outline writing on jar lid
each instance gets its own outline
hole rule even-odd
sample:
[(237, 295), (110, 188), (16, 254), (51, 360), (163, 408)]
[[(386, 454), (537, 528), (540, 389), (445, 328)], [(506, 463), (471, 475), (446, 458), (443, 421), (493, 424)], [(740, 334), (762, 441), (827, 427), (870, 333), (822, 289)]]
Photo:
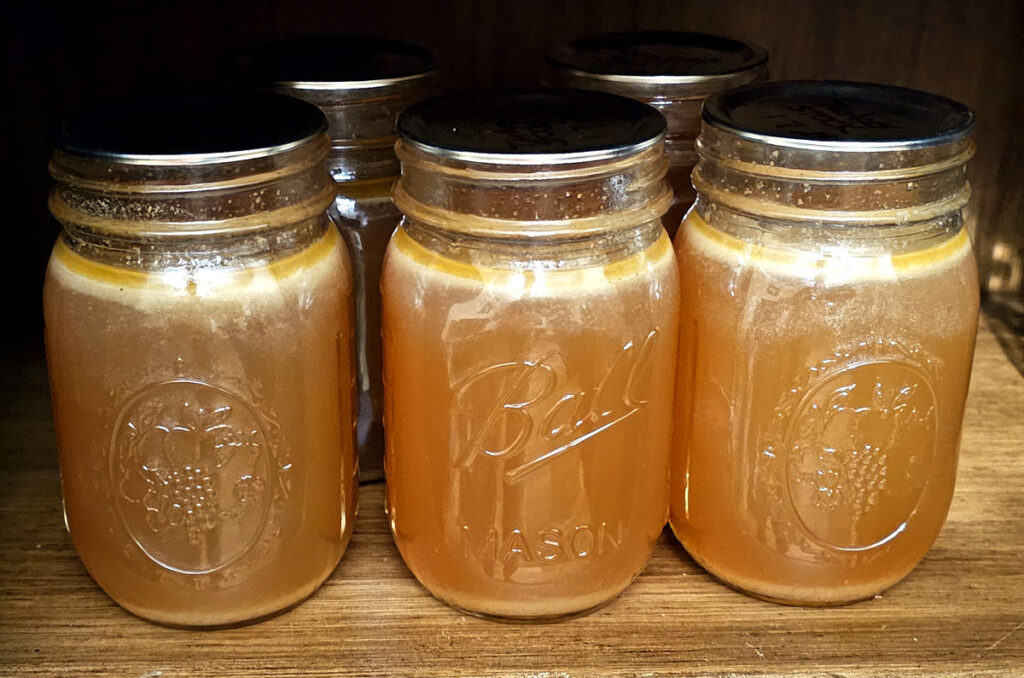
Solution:
[(889, 119), (873, 110), (858, 110), (840, 100), (835, 102), (801, 103), (787, 105), (774, 114), (766, 114), (765, 119), (773, 121), (776, 129), (798, 131), (808, 135), (820, 134), (828, 138), (834, 133), (840, 135), (851, 135), (858, 131), (871, 130), (888, 130), (901, 128), (899, 121)]

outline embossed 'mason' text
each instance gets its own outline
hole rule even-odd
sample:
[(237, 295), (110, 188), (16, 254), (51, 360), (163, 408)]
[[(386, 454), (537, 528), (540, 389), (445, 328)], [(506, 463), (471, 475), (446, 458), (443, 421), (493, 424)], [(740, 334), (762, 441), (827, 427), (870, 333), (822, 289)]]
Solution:
[(583, 559), (601, 555), (619, 548), (623, 539), (623, 524), (621, 520), (611, 523), (581, 524), (563, 529), (554, 527), (531, 532), (517, 528), (501, 532), (491, 527), (482, 541), (474, 541), (471, 535), (470, 525), (462, 525), (462, 544), (465, 557), (486, 563), (517, 562), (540, 564), (559, 562), (572, 559)]
[(481, 456), (514, 459), (528, 447), (542, 450), (505, 471), (505, 481), (515, 484), (568, 451), (633, 416), (648, 402), (643, 390), (650, 375), (651, 361), (659, 333), (655, 328), (640, 342), (628, 341), (609, 361), (603, 377), (593, 388), (569, 389), (564, 383), (567, 379), (555, 366), (566, 363), (557, 352), (550, 352), (537, 359), (502, 363), (478, 371), (461, 381), (455, 389), (455, 404), (470, 420), (469, 430), (456, 461), (456, 468), (469, 469)]

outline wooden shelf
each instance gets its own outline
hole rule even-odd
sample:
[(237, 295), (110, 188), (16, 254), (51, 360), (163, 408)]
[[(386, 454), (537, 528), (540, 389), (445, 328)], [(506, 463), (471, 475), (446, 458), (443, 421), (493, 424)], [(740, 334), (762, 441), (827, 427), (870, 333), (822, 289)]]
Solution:
[(779, 606), (746, 597), (717, 583), (699, 569), (666, 530), (647, 569), (618, 600), (590, 616), (556, 624), (529, 626), (499, 624), (461, 615), (429, 596), (406, 569), (392, 543), (383, 514), (383, 486), (362, 487), (360, 514), (351, 546), (334, 574), (311, 599), (288, 613), (253, 626), (209, 632), (171, 630), (143, 622), (118, 607), (93, 583), (77, 559), (62, 522), (59, 480), (43, 361), (37, 353), (9, 355), (0, 376), (0, 675), (142, 676), (146, 677), (294, 675), (327, 676), (404, 675), (629, 676), (785, 674), (845, 676), (933, 674), (972, 675), (1024, 675), (1024, 381), (1007, 361), (989, 329), (981, 329), (964, 431), (958, 485), (948, 521), (931, 553), (905, 581), (873, 600), (842, 608), (808, 609)]

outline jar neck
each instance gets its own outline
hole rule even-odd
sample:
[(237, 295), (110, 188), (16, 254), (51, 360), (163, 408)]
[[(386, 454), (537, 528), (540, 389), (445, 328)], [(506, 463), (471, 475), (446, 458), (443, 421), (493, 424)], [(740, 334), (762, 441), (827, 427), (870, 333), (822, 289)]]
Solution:
[(198, 268), (237, 268), (264, 265), (303, 251), (323, 237), (330, 225), (328, 215), (324, 213), (301, 221), (262, 229), (257, 236), (250, 232), (223, 232), (213, 236), (207, 235), (166, 237), (117, 234), (78, 225), (66, 225), (61, 237), (64, 244), (73, 252), (83, 257), (112, 266), (143, 271), (191, 270)]
[(327, 159), (328, 170), (333, 180), (339, 183), (370, 181), (397, 177), (401, 169), (400, 164), (394, 153), (394, 144), (398, 137), (392, 135), (370, 143), (354, 142), (333, 144)]
[(698, 157), (695, 146), (697, 134), (681, 134), (666, 138), (666, 151), (670, 168), (685, 168), (692, 169), (698, 162)]
[(664, 180), (667, 164), (663, 140), (626, 157), (564, 164), (477, 162), (433, 155), (399, 140), (395, 150), (402, 163), (402, 175), (393, 192), (394, 203), (410, 219), (440, 230), (475, 236), (514, 240), (575, 239), (604, 235), (612, 231), (633, 229), (661, 218), (671, 202), (672, 192)]
[(49, 170), (57, 182), (50, 196), (50, 210), (69, 232), (86, 232), (114, 240), (188, 241), (202, 237), (231, 236), (255, 236), (320, 217), (334, 199), (336, 188), (324, 166), (329, 141), (324, 134), (270, 154), (208, 162), (173, 158), (167, 162), (126, 162), (100, 157), (87, 157), (56, 151)]
[(638, 100), (656, 109), (665, 117), (667, 125), (666, 147), (671, 167), (693, 167), (698, 162), (694, 144), (701, 130), (701, 111), (705, 98), (711, 94), (747, 84), (767, 80), (769, 72), (765, 63), (746, 70), (715, 76), (668, 77), (664, 76), (612, 76), (569, 70), (560, 70), (555, 77), (556, 81), (565, 86), (605, 92)]
[(971, 193), (966, 178), (966, 163), (975, 150), (970, 138), (944, 145), (896, 150), (851, 145), (850, 151), (807, 144), (801, 147), (789, 147), (743, 138), (706, 124), (696, 145), (700, 158), (692, 178), (705, 210), (710, 205), (769, 224), (789, 224), (862, 234), (865, 228), (928, 230), (927, 224), (941, 224), (941, 231), (952, 221), (961, 221), (960, 214)]
[(328, 170), (336, 182), (363, 181), (395, 176), (400, 173), (400, 165), (393, 148), (397, 139), (395, 130), (398, 115), (411, 104), (431, 96), (437, 88), (437, 74), (433, 71), (393, 80), (339, 83), (300, 83), (273, 87), (273, 91), (296, 97), (318, 106), (328, 119), (328, 135), (332, 139), (327, 161)]
[(393, 186), (399, 177), (395, 174), (379, 178), (356, 181), (337, 181), (337, 199), (360, 202), (367, 201), (386, 201), (391, 204), (391, 194)]
[(736, 210), (699, 192), (692, 210), (716, 230), (758, 247), (791, 252), (802, 252), (815, 256), (887, 256), (921, 250), (941, 244), (960, 233), (965, 225), (961, 210), (928, 219), (906, 223), (878, 224), (856, 224), (813, 221), (798, 221), (764, 216)]
[(660, 220), (650, 221), (624, 229), (615, 229), (580, 238), (534, 239), (524, 242), (523, 238), (495, 237), (490, 234), (456, 232), (407, 217), (402, 222), (401, 227), (405, 234), (418, 244), (446, 258), (476, 266), (502, 269), (561, 270), (607, 265), (635, 255), (648, 249), (661, 237), (666, 237)]

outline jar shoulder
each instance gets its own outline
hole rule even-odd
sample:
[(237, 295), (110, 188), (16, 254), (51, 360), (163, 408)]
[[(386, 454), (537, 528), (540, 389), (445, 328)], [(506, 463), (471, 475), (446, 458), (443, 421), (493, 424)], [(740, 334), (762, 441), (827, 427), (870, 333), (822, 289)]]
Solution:
[(694, 207), (687, 214), (674, 242), (676, 254), (683, 266), (768, 276), (778, 282), (790, 281), (807, 286), (874, 285), (932, 279), (938, 277), (959, 279), (968, 287), (977, 287), (976, 263), (970, 237), (962, 221), (933, 225), (914, 233), (901, 233), (895, 225), (891, 234), (882, 233), (870, 234), (845, 232), (840, 228), (825, 233), (825, 228), (794, 227), (794, 233), (779, 233), (777, 224), (765, 224), (763, 228), (735, 222), (713, 211), (702, 213)]
[(44, 287), (44, 301), (52, 302), (62, 295), (84, 296), (124, 303), (130, 299), (141, 301), (149, 300), (155, 305), (171, 303), (178, 299), (193, 305), (209, 301), (242, 301), (260, 298), (268, 301), (274, 298), (294, 297), (311, 288), (335, 288), (343, 292), (351, 287), (351, 267), (346, 246), (336, 228), (329, 227), (312, 243), (289, 254), (269, 260), (257, 257), (227, 263), (221, 254), (203, 253), (181, 257), (176, 265), (141, 267), (131, 256), (94, 258), (69, 245), (64, 238), (57, 239), (48, 264)]
[(461, 289), (498, 295), (504, 291), (517, 298), (559, 296), (580, 298), (605, 294), (634, 287), (648, 287), (653, 284), (667, 288), (664, 292), (675, 295), (678, 285), (678, 274), (671, 242), (663, 231), (651, 244), (629, 255), (620, 257), (594, 256), (589, 260), (565, 266), (550, 266), (544, 261), (531, 261), (525, 255), (521, 261), (496, 261), (490, 257), (452, 257), (418, 243), (400, 227), (387, 246), (384, 269), (384, 286), (396, 286), (413, 284), (444, 289), (453, 292)]

